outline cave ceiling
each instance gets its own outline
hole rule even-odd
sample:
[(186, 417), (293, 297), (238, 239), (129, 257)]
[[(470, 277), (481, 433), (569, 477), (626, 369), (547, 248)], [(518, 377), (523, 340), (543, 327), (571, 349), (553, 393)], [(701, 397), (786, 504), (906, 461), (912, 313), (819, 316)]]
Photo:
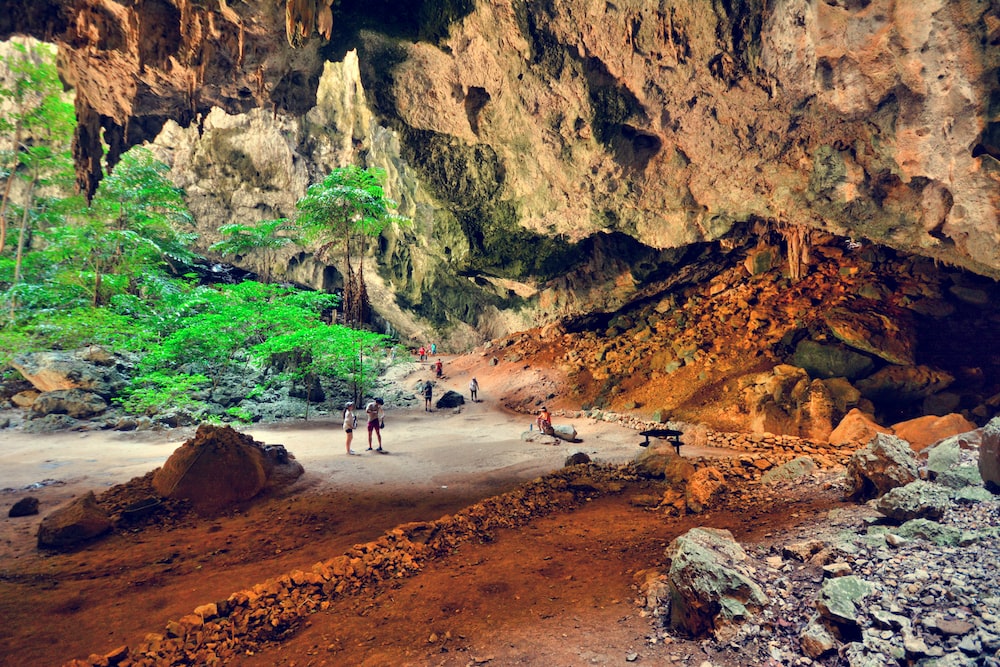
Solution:
[(313, 107), (324, 65), (356, 47), (372, 111), (401, 138), (404, 155), (439, 198), (464, 197), (453, 213), (469, 237), (490, 235), (471, 218), (513, 221), (533, 233), (579, 241), (601, 231), (622, 232), (655, 249), (721, 238), (739, 223), (759, 221), (819, 228), (929, 256), (995, 277), (1000, 275), (998, 212), (1000, 182), (1000, 2), (852, 0), (622, 2), (410, 2), (333, 0), (8, 0), (0, 20), (0, 38), (23, 33), (58, 44), (61, 76), (75, 89), (79, 128), (74, 147), (80, 189), (92, 194), (101, 177), (102, 136), (111, 166), (126, 148), (155, 137), (168, 119), (188, 127), (217, 107), (232, 114), (258, 109), (299, 116)]

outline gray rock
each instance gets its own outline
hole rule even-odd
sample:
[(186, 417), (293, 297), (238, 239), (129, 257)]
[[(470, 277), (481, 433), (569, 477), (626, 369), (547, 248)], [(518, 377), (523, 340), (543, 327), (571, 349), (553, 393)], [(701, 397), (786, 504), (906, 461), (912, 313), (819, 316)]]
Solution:
[(464, 397), (459, 393), (448, 389), (435, 403), (435, 406), (440, 409), (454, 408), (464, 405), (465, 401)]
[(111, 530), (112, 523), (108, 515), (97, 503), (96, 497), (92, 491), (76, 499), (67, 505), (56, 510), (44, 518), (39, 527), (37, 535), (38, 546), (42, 548), (65, 549), (99, 536)]
[(816, 659), (833, 651), (837, 646), (837, 641), (829, 631), (820, 621), (819, 617), (813, 617), (800, 634), (799, 639), (799, 643), (803, 653), (811, 658)]
[(804, 369), (814, 378), (824, 378), (843, 377), (853, 380), (868, 376), (874, 369), (875, 365), (870, 357), (842, 346), (825, 345), (805, 338), (797, 345), (790, 363)]
[(938, 546), (957, 546), (963, 539), (962, 531), (951, 526), (947, 526), (925, 519), (914, 519), (903, 524), (894, 530), (901, 537), (909, 539), (920, 538), (928, 541)]
[(852, 575), (826, 580), (820, 589), (816, 604), (821, 617), (833, 623), (835, 628), (841, 629), (845, 626), (856, 627), (858, 622), (858, 603), (873, 592), (874, 588), (871, 584), (857, 576)]
[(554, 424), (552, 428), (554, 435), (560, 439), (572, 442), (577, 442), (577, 433), (574, 427), (570, 424)]
[(758, 584), (736, 569), (737, 565), (747, 560), (747, 555), (728, 531), (709, 528), (694, 528), (672, 541), (665, 551), (665, 556), (670, 563), (668, 578), (671, 593), (670, 626), (692, 636), (700, 636), (713, 630), (717, 637), (767, 603), (768, 599)]
[(946, 471), (959, 463), (961, 456), (961, 448), (958, 439), (954, 438), (948, 438), (926, 449), (927, 457), (926, 469), (932, 474), (932, 479), (937, 475)]
[(59, 414), (64, 414), (77, 419), (86, 419), (102, 413), (108, 409), (108, 404), (100, 395), (79, 389), (49, 391), (41, 393), (33, 403), (31, 407), (33, 412), (40, 415)]
[(763, 474), (760, 481), (764, 484), (773, 484), (784, 481), (789, 481), (810, 475), (816, 470), (816, 463), (811, 457), (803, 456), (794, 459), (768, 471)]
[(976, 465), (960, 465), (938, 474), (934, 479), (936, 483), (951, 489), (960, 489), (968, 487), (975, 487), (982, 488), (983, 480)]
[(982, 430), (982, 443), (980, 449), (979, 470), (986, 488), (994, 494), (1000, 494), (1000, 417), (994, 417)]
[(866, 500), (880, 496), (892, 489), (909, 483), (918, 479), (919, 468), (916, 455), (905, 441), (893, 435), (878, 433), (865, 447), (856, 451), (850, 458), (847, 465), (848, 496), (858, 500)]
[(968, 486), (957, 490), (955, 497), (956, 502), (969, 504), (981, 502), (987, 502), (991, 501), (995, 498), (991, 493), (981, 486)]
[(936, 520), (941, 518), (951, 505), (951, 491), (946, 487), (921, 480), (917, 480), (906, 485), (891, 490), (879, 498), (876, 504), (877, 509), (888, 517), (897, 521), (905, 521), (921, 518)]

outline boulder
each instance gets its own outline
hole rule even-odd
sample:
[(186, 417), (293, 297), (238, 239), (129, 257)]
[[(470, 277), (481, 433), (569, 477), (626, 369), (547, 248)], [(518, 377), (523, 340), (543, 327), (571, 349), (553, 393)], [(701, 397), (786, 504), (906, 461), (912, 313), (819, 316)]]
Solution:
[(1000, 494), (1000, 417), (994, 417), (982, 430), (982, 443), (980, 447), (979, 471), (986, 488), (995, 494)]
[(108, 404), (100, 395), (79, 389), (59, 390), (42, 392), (31, 405), (31, 410), (37, 415), (64, 414), (77, 419), (86, 419), (102, 413), (108, 409)]
[(111, 530), (112, 524), (110, 517), (98, 504), (93, 491), (75, 499), (68, 504), (56, 510), (44, 518), (39, 526), (37, 540), (39, 548), (66, 549), (99, 536)]
[(672, 541), (665, 551), (665, 557), (669, 561), (668, 580), (670, 595), (669, 623), (671, 627), (692, 636), (700, 636), (712, 630), (718, 637), (728, 633), (736, 623), (746, 619), (753, 612), (767, 604), (768, 600), (760, 586), (737, 568), (748, 559), (746, 553), (727, 530), (700, 527), (692, 529)]
[(48, 392), (60, 390), (80, 389), (97, 394), (105, 399), (112, 398), (127, 382), (116, 367), (116, 359), (100, 346), (90, 346), (76, 351), (50, 351), (19, 354), (12, 359), (11, 364), (35, 387), (42, 392)]
[(34, 497), (28, 496), (17, 501), (9, 510), (8, 516), (12, 518), (35, 515), (39, 513), (39, 500)]
[(809, 657), (815, 659), (832, 652), (837, 646), (837, 642), (821, 621), (819, 617), (813, 617), (802, 631), (799, 638), (799, 643), (804, 654)]
[(976, 430), (977, 426), (959, 414), (951, 414), (941, 417), (933, 415), (928, 415), (895, 424), (891, 428), (893, 433), (910, 443), (911, 447), (916, 451), (920, 451), (932, 444), (948, 437)]
[(860, 636), (860, 629), (858, 625), (859, 604), (874, 591), (874, 586), (855, 575), (826, 579), (820, 590), (816, 603), (820, 616), (840, 639), (847, 641)]
[(863, 396), (878, 404), (903, 405), (919, 401), (944, 390), (954, 382), (954, 376), (944, 371), (931, 368), (927, 366), (889, 366), (881, 369), (872, 375), (855, 383)]
[(706, 467), (698, 470), (689, 478), (685, 493), (685, 499), (688, 509), (693, 513), (700, 513), (710, 506), (712, 502), (716, 500), (728, 491), (723, 473), (715, 467)]
[(774, 484), (785, 481), (790, 481), (804, 477), (813, 473), (817, 467), (815, 462), (811, 457), (805, 456), (801, 456), (796, 458), (766, 472), (762, 476), (760, 480), (762, 484)]
[(677, 455), (673, 447), (662, 441), (654, 440), (650, 447), (641, 449), (636, 457), (636, 465), (638, 469), (651, 477), (658, 478), (664, 478), (672, 484), (678, 484), (687, 481), (695, 472), (694, 466), (686, 459)]
[(455, 408), (464, 405), (465, 401), (464, 397), (460, 393), (450, 390), (448, 390), (436, 401), (435, 406), (440, 409)]
[(894, 529), (892, 533), (906, 539), (913, 539), (920, 538), (939, 546), (946, 546), (951, 547), (958, 546), (962, 541), (963, 535), (961, 530), (953, 526), (944, 525), (928, 519), (913, 519)]
[(18, 392), (11, 397), (11, 402), (14, 406), (27, 409), (31, 407), (35, 400), (39, 397), (40, 393), (39, 391), (33, 389)]
[(901, 522), (922, 518), (933, 520), (938, 520), (943, 517), (946, 511), (951, 505), (952, 494), (948, 488), (940, 485), (920, 480), (916, 480), (904, 486), (892, 489), (880, 497), (876, 504), (877, 510), (891, 519)]
[(806, 370), (811, 377), (825, 379), (839, 377), (855, 380), (866, 376), (874, 371), (875, 365), (871, 358), (842, 346), (826, 345), (807, 339), (799, 342), (791, 359), (793, 364)]
[(153, 487), (162, 496), (190, 501), (195, 510), (204, 513), (212, 513), (252, 498), (277, 484), (285, 485), (302, 474), (301, 466), (284, 448), (267, 450), (250, 436), (239, 433), (229, 426), (216, 426), (204, 424), (198, 428), (195, 437), (181, 445), (153, 475)]
[(571, 424), (556, 424), (552, 426), (553, 435), (563, 440), (571, 442), (577, 442), (577, 433), (574, 426)]
[(571, 466), (585, 464), (589, 464), (591, 461), (590, 457), (584, 452), (575, 452), (566, 458), (563, 465), (567, 467)]
[(879, 433), (863, 448), (856, 451), (848, 460), (847, 471), (848, 496), (854, 499), (863, 501), (880, 496), (892, 489), (917, 480), (919, 467), (915, 453), (905, 441), (893, 435)]
[(849, 347), (874, 355), (892, 364), (903, 365), (913, 365), (916, 345), (915, 327), (912, 321), (912, 315), (900, 309), (891, 308), (883, 302), (872, 300), (858, 299), (848, 308), (833, 308), (826, 313), (823, 318), (830, 330), (836, 338)]
[(854, 444), (860, 446), (870, 442), (877, 433), (891, 433), (890, 429), (881, 426), (869, 415), (856, 408), (849, 411), (827, 438), (830, 444), (841, 446), (841, 445)]

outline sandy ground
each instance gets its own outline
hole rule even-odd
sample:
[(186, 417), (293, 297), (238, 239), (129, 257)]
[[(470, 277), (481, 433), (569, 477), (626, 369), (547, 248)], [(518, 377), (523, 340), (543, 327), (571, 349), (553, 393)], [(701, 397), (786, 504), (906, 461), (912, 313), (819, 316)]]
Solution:
[[(99, 493), (159, 467), (194, 431), (61, 433), (38, 435), (9, 430), (0, 435), (0, 509), (30, 494), (40, 500), (40, 515), (0, 519), (0, 666), (54, 664), (136, 642), (207, 601), (217, 600), (272, 577), (335, 556), (404, 522), (433, 520), (563, 466), (568, 455), (583, 451), (597, 462), (625, 462), (640, 452), (638, 433), (607, 422), (556, 416), (554, 421), (573, 424), (582, 442), (552, 445), (523, 441), (533, 417), (503, 409), (512, 394), (522, 403), (550, 402), (551, 378), (541, 383), (536, 370), (483, 364), (481, 357), (451, 358), (435, 396), (450, 388), (465, 395), (473, 371), (480, 380), (482, 402), (425, 413), (422, 400), (405, 396), (430, 375), (425, 364), (402, 364), (394, 368), (385, 395), (399, 397), (386, 405), (385, 455), (367, 451), (367, 433), (363, 428), (355, 434), (356, 456), (347, 456), (339, 418), (329, 414), (314, 420), (238, 429), (267, 444), (284, 444), (306, 468), (302, 478), (282, 494), (212, 517), (187, 516), (181, 522), (137, 532), (118, 533), (64, 555), (40, 551), (35, 544), (39, 521), (60, 504), (89, 490)], [(392, 600), (404, 590), (387, 590), (383, 601), (345, 599), (310, 624), (320, 635), (305, 633), (294, 643), (232, 663), (241, 665), (466, 664), (475, 645), (495, 656), (490, 667), (518, 664), (575, 664), (591, 651), (619, 658), (641, 644), (649, 623), (625, 611), (633, 572), (657, 561), (664, 544), (685, 526), (659, 519), (622, 497), (595, 503), (570, 522), (556, 515), (525, 532), (509, 531), (477, 559), (497, 571), (470, 568), (464, 554), (432, 566), (405, 587), (413, 589), (402, 613), (394, 613)], [(451, 632), (464, 646), (445, 655), (425, 641), (431, 618), (440, 616), (443, 599), (462, 593), (464, 605), (482, 607)], [(566, 647), (566, 631), (539, 633), (537, 610), (553, 604), (552, 553), (560, 554), (562, 587), (582, 601), (570, 608), (544, 611), (545, 623), (561, 625), (565, 615), (594, 615), (576, 625), (581, 647)], [(506, 595), (476, 594), (482, 578), (502, 580)], [(685, 456), (732, 454), (687, 446)], [(377, 641), (368, 626), (374, 603), (379, 610)], [(538, 553), (538, 567), (525, 568), (525, 555)], [(456, 580), (475, 573), (468, 587), (456, 588)], [(530, 614), (522, 619), (510, 613), (513, 603)], [(727, 525), (738, 528), (743, 518), (732, 514)], [(509, 617), (500, 631), (495, 619)], [(544, 395), (532, 398), (543, 383)], [(534, 544), (540, 536), (552, 544)]]
[[(532, 426), (533, 416), (504, 411), (495, 391), (507, 391), (518, 381), (508, 368), (487, 369), (460, 358), (449, 368), (452, 372), (435, 387), (437, 397), (450, 388), (468, 397), (468, 380), (475, 369), (482, 384), (481, 402), (468, 402), (461, 408), (424, 411), (422, 398), (404, 406), (386, 405), (386, 426), (383, 435), (387, 456), (367, 451), (367, 434), (364, 426), (356, 430), (352, 448), (361, 455), (348, 456), (339, 417), (328, 415), (305, 421), (237, 428), (266, 444), (284, 444), (305, 468), (310, 486), (343, 489), (373, 489), (384, 487), (409, 491), (424, 489), (475, 495), (480, 488), (485, 496), (498, 481), (528, 480), (561, 467), (568, 455), (585, 451), (594, 461), (619, 463), (635, 457), (641, 437), (634, 431), (609, 423), (586, 418), (571, 419), (555, 416), (555, 424), (573, 424), (581, 442), (549, 445), (522, 441), (522, 433)], [(106, 431), (35, 434), (7, 430), (0, 435), (0, 505), (5, 511), (0, 519), (0, 557), (22, 554), (33, 548), (39, 519), (58, 505), (89, 490), (98, 493), (159, 467), (178, 446), (193, 435), (193, 428), (164, 431), (127, 433)], [(431, 376), (425, 364), (409, 363), (395, 367), (388, 379), (404, 390)], [(28, 494), (39, 498), (41, 516), (12, 519), (6, 516), (10, 505)], [(687, 447), (685, 455), (706, 455), (710, 450)]]

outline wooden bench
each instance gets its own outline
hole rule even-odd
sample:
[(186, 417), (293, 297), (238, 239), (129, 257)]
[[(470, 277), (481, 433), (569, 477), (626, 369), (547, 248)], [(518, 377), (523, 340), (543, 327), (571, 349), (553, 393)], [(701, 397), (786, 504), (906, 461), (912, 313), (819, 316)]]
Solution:
[(680, 436), (684, 434), (682, 431), (667, 429), (649, 429), (651, 430), (641, 431), (640, 435), (645, 436), (644, 442), (639, 443), (641, 447), (648, 447), (650, 444), (650, 437), (654, 438), (666, 440), (670, 445), (674, 447), (678, 456), (680, 456), (680, 449), (683, 444), (680, 440)]

